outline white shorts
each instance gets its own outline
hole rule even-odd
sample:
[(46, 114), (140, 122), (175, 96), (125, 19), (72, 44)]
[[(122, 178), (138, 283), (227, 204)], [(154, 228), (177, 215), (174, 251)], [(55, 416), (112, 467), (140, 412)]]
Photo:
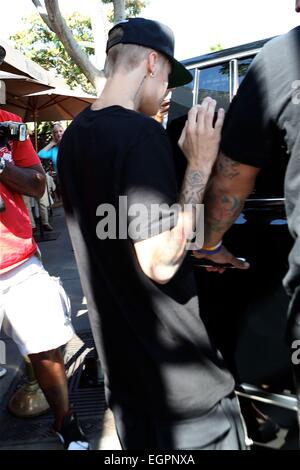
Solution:
[(71, 322), (71, 316), (70, 301), (61, 284), (59, 278), (51, 277), (44, 268), (41, 262), (36, 256), (32, 256), (29, 260), (12, 270), (0, 276), (0, 330), (3, 323), (5, 333), (15, 341), (22, 355), (32, 354), (52, 350), (67, 343), (72, 337), (74, 332)]

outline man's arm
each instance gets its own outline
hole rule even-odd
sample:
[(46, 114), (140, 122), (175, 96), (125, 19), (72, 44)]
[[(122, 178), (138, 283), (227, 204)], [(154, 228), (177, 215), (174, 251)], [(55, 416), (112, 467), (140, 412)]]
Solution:
[[(216, 247), (222, 239), (224, 234), (232, 225), (242, 210), (246, 199), (253, 189), (259, 168), (243, 164), (233, 160), (222, 153), (220, 153), (210, 182), (204, 198), (205, 212), (205, 238), (204, 247)], [(230, 263), (239, 268), (249, 267), (238, 260), (223, 247), (219, 253), (208, 257), (216, 263)], [(198, 255), (195, 251), (193, 255), (203, 258), (202, 254)]]
[(148, 277), (161, 284), (167, 283), (175, 274), (179, 268), (186, 254), (186, 244), (191, 238), (197, 225), (197, 211), (190, 212), (184, 209), (184, 204), (189, 204), (193, 205), (201, 203), (206, 185), (211, 171), (207, 169), (200, 170), (194, 169), (188, 166), (185, 176), (180, 197), (180, 203), (183, 209), (179, 212), (177, 223), (172, 230), (168, 230), (140, 242), (135, 243), (135, 249), (141, 268)]
[(245, 200), (251, 192), (254, 186), (257, 174), (260, 170), (252, 166), (246, 165), (233, 160), (221, 153), (218, 158), (215, 170), (204, 199), (205, 209), (205, 245), (216, 245), (221, 241), (224, 234), (232, 225), (244, 207)]
[(224, 111), (219, 109), (218, 120), (213, 128), (213, 120), (216, 102), (208, 98), (202, 104), (191, 109), (185, 127), (179, 140), (179, 144), (188, 161), (188, 165), (181, 191), (180, 202), (182, 209), (179, 213), (177, 223), (172, 230), (168, 230), (142, 241), (135, 243), (135, 248), (138, 260), (143, 271), (151, 279), (162, 284), (166, 283), (174, 276), (181, 264), (186, 254), (186, 244), (192, 238), (197, 222), (196, 217), (197, 211), (184, 210), (184, 205), (189, 204), (193, 205), (200, 204), (219, 148), (220, 136), (224, 118)]
[(19, 167), (11, 163), (6, 163), (4, 170), (0, 176), (0, 183), (2, 183), (10, 189), (23, 195), (31, 196), (37, 198), (37, 199), (41, 198), (44, 193), (45, 189), (45, 181), (46, 183), (45, 174), (42, 165), (37, 164), (29, 167)]

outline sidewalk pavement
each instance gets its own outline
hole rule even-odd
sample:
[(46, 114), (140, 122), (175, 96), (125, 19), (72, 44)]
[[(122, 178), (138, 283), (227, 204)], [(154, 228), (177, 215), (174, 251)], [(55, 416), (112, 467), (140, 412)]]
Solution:
[[(83, 342), (80, 338), (89, 337), (92, 342), (86, 303), (82, 291), (78, 272), (73, 252), (65, 222), (63, 207), (54, 208), (51, 223), (54, 229), (54, 234), (58, 235), (56, 239), (39, 243), (44, 265), (51, 275), (60, 277), (64, 287), (71, 300), (72, 308), (72, 321), (76, 334), (74, 338), (66, 347), (64, 352), (65, 362), (71, 365), (67, 372), (71, 382), (78, 366), (78, 358), (83, 350), (84, 354), (80, 364), (91, 349), (83, 346)], [(13, 341), (0, 332), (0, 339), (5, 341), (6, 349), (6, 368), (8, 372), (0, 381), (0, 429), (2, 423), (10, 420), (10, 416), (7, 412), (7, 403), (16, 385), (20, 380), (23, 374), (23, 360), (16, 346)], [(93, 449), (113, 450), (121, 448), (115, 430), (112, 413), (106, 409), (102, 414), (102, 419), (95, 423), (95, 416), (92, 409), (90, 419), (94, 426), (89, 426), (89, 418), (88, 411), (84, 411), (87, 426), (92, 431), (88, 433)], [(50, 438), (48, 434), (44, 439), (28, 440), (16, 439), (12, 442), (4, 442), (0, 435), (0, 450), (7, 450), (62, 449), (56, 438)], [(11, 416), (12, 423), (16, 428), (16, 436), (18, 436), (18, 428), (21, 430), (26, 428), (26, 422), (30, 423), (29, 429), (35, 423), (42, 423), (41, 418), (33, 418), (29, 421)], [(84, 401), (89, 399), (89, 393), (97, 393), (97, 390), (82, 389), (83, 402), (80, 407), (89, 406)]]

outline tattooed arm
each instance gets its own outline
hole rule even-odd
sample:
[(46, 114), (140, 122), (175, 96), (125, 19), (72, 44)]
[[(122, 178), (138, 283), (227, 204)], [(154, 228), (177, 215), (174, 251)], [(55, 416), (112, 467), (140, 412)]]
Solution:
[[(205, 210), (205, 246), (215, 246), (221, 241), (224, 234), (232, 225), (242, 210), (244, 205), (245, 200), (253, 189), (256, 177), (260, 169), (237, 162), (220, 153), (216, 163), (210, 183), (204, 198)], [(217, 263), (231, 263), (236, 267), (242, 269), (249, 267), (248, 263), (244, 263), (238, 260), (223, 246), (221, 253), (208, 257)], [(195, 253), (194, 253), (196, 257), (204, 257)]]
[(255, 181), (259, 169), (233, 160), (221, 153), (218, 158), (212, 178), (209, 187), (205, 196), (205, 244), (210, 246), (215, 245), (221, 240), (224, 234), (232, 225), (242, 210), (244, 205), (245, 200), (252, 191)]
[(190, 110), (186, 124), (178, 143), (188, 160), (188, 164), (182, 187), (179, 201), (181, 208), (178, 214), (177, 224), (172, 230), (168, 230), (142, 241), (135, 243), (135, 248), (138, 260), (142, 269), (146, 275), (156, 282), (163, 284), (167, 282), (173, 277), (180, 266), (186, 253), (186, 244), (193, 236), (197, 221), (197, 215), (196, 204), (201, 204), (207, 183), (218, 152), (221, 130), (224, 118), (224, 111), (219, 109), (218, 118), (213, 128), (213, 120), (216, 102), (208, 97), (203, 102), (201, 106), (195, 106)]

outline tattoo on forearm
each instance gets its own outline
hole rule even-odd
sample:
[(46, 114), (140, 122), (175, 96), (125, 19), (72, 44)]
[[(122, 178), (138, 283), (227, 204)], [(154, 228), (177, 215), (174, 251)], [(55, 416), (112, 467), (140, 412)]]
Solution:
[[(241, 211), (243, 206), (244, 201), (235, 195), (231, 196), (222, 194), (214, 195), (210, 194), (207, 198), (206, 203), (210, 214), (206, 217), (205, 232), (205, 242), (208, 243), (211, 238), (213, 238), (215, 233), (222, 234), (226, 232), (226, 231), (232, 224)], [(209, 210), (210, 207), (213, 207), (213, 210)]]
[[(185, 243), (188, 235), (185, 232), (184, 227), (180, 227), (176, 226), (170, 233), (170, 237), (167, 243), (158, 248), (154, 256), (153, 263), (156, 266), (174, 266), (181, 262), (181, 260), (185, 255)], [(194, 170), (187, 168), (180, 195), (180, 204), (201, 204), (206, 186), (209, 176), (209, 172), (205, 172), (200, 170)]]
[(209, 175), (200, 170), (194, 170), (187, 168), (184, 179), (181, 191), (180, 200), (180, 204), (186, 204), (190, 203), (195, 204), (199, 204), (202, 202), (203, 196), (207, 183)]
[(222, 153), (217, 162), (217, 171), (227, 178), (232, 179), (240, 175), (239, 169), (240, 163), (236, 161), (234, 161), (223, 154)]

